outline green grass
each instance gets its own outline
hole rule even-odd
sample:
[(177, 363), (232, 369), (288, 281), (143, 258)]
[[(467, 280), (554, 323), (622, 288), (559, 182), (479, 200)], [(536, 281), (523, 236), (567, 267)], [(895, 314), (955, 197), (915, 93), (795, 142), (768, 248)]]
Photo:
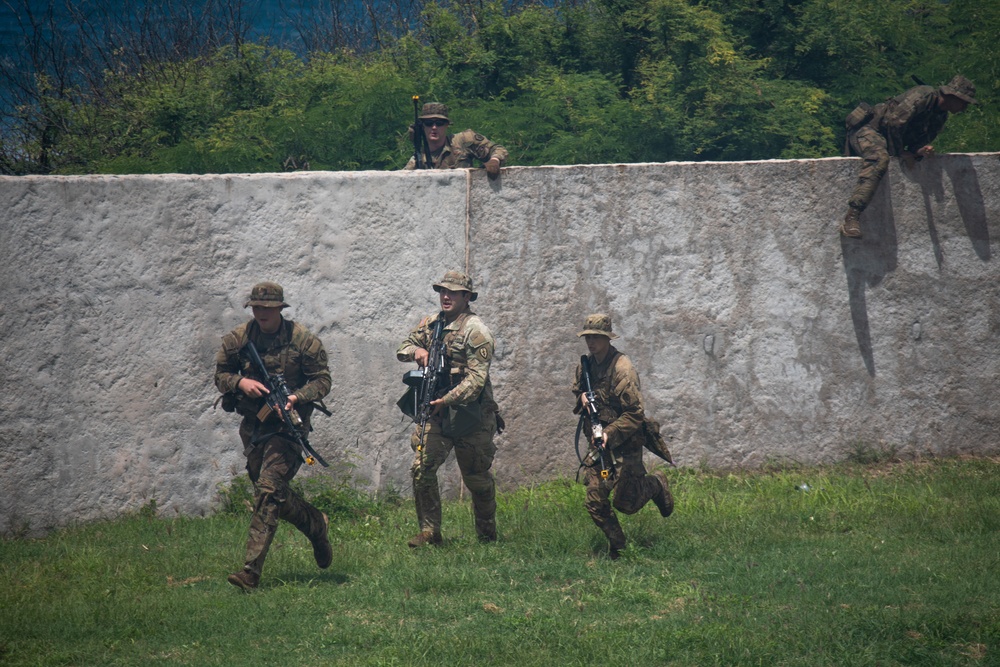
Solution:
[(376, 500), (353, 492), (342, 482), (305, 489), (330, 516), (335, 559), (328, 571), (316, 569), (308, 541), (287, 524), (280, 528), (258, 592), (246, 596), (225, 581), (241, 562), (248, 519), (239, 483), (226, 496), (226, 510), (211, 518), (157, 518), (154, 504), (128, 519), (71, 527), (39, 540), (16, 539), (0, 542), (0, 665), (706, 665), (1000, 665), (1000, 461), (980, 459), (719, 474), (689, 470), (669, 471), (678, 509), (665, 521), (652, 505), (621, 521), (631, 542), (620, 561), (607, 560), (605, 540), (583, 510), (583, 488), (563, 479), (499, 496), (500, 542), (488, 546), (477, 543), (468, 502), (445, 504), (445, 545), (413, 552), (404, 543), (416, 529), (411, 504), (392, 493)]

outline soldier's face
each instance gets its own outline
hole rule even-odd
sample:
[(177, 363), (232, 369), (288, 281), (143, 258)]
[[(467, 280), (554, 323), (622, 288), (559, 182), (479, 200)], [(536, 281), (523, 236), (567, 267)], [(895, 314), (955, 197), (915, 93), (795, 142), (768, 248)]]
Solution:
[(467, 308), (470, 301), (470, 293), (465, 291), (453, 291), (443, 288), (438, 291), (441, 310), (445, 312), (446, 318), (460, 314)]
[(426, 119), (422, 121), (425, 135), (429, 141), (433, 144), (443, 141), (447, 130), (448, 122), (441, 119)]
[(958, 97), (950, 95), (943, 95), (941, 98), (940, 107), (949, 113), (953, 114), (962, 113), (968, 107), (968, 103)]
[(602, 359), (608, 352), (610, 345), (610, 340), (607, 336), (592, 334), (586, 334), (584, 338), (589, 352), (597, 358)]
[(281, 307), (252, 306), (253, 315), (259, 326), (262, 332), (269, 334), (274, 333), (279, 329), (281, 322)]

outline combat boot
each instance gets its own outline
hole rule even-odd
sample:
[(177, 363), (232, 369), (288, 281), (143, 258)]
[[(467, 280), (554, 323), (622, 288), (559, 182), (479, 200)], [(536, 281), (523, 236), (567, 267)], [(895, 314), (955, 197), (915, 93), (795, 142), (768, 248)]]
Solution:
[(862, 238), (862, 234), (859, 221), (860, 213), (855, 207), (849, 207), (849, 211), (846, 215), (843, 223), (840, 227), (840, 232), (843, 236), (851, 238)]
[(323, 530), (321, 535), (311, 539), (314, 552), (314, 558), (319, 568), (324, 569), (328, 568), (332, 562), (333, 555), (332, 546), (328, 538), (328, 518), (326, 514), (322, 514), (324, 523)]
[(241, 589), (245, 592), (249, 593), (255, 590), (259, 586), (260, 575), (246, 569), (244, 569), (228, 576), (228, 582)]
[(669, 484), (665, 474), (661, 471), (656, 471), (653, 475), (660, 483), (662, 488), (661, 493), (653, 497), (653, 501), (656, 505), (660, 512), (661, 516), (665, 518), (670, 516), (673, 510), (674, 505), (672, 496), (669, 489)]
[(441, 534), (428, 530), (424, 530), (419, 533), (408, 541), (408, 546), (412, 548), (418, 548), (429, 544), (434, 545), (439, 545), (443, 542)]

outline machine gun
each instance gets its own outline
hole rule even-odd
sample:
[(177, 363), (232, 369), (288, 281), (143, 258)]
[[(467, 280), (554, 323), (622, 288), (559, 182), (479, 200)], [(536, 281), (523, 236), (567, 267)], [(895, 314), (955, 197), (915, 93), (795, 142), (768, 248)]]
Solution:
[(441, 311), (434, 323), (427, 365), (420, 369), (407, 372), (402, 381), (410, 387), (415, 399), (412, 415), (414, 422), (418, 424), (418, 444), (417, 449), (421, 462), (424, 445), (426, 425), (434, 410), (430, 404), (437, 396), (440, 382), (447, 377), (445, 346), (443, 339), (445, 323), (445, 314)]
[[(614, 469), (613, 459), (609, 450), (607, 449), (603, 427), (599, 419), (596, 397), (591, 385), (589, 357), (585, 355), (581, 355), (581, 378), (583, 382), (584, 394), (587, 400), (585, 409), (579, 420), (575, 440), (575, 446), (581, 466), (592, 465), (596, 455), (596, 462), (600, 467), (600, 475), (602, 479), (607, 479)], [(592, 449), (585, 458), (580, 453), (580, 437), (586, 421), (590, 429)]]
[[(258, 420), (263, 421), (272, 413), (277, 414), (282, 420), (287, 431), (281, 431), (273, 435), (285, 438), (298, 445), (300, 455), (306, 464), (312, 465), (318, 462), (325, 468), (330, 465), (312, 448), (304, 432), (303, 422), (295, 409), (284, 410), (289, 400), (290, 392), (284, 378), (281, 373), (269, 374), (253, 342), (249, 340), (240, 351), (240, 355), (248, 358), (261, 383), (267, 388), (268, 392), (265, 396), (265, 405), (258, 414)], [(315, 407), (329, 416), (330, 412), (320, 405)]]

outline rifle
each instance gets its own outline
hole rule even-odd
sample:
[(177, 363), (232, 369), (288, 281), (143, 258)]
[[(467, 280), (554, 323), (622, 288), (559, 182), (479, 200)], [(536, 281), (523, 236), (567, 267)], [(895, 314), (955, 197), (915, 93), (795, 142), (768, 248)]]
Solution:
[(412, 96), (414, 111), (413, 133), (415, 169), (427, 169), (431, 168), (430, 150), (423, 131), (422, 124), (419, 119), (419, 103), (420, 99), (418, 95)]
[[(249, 358), (255, 372), (269, 392), (265, 396), (265, 406), (257, 416), (262, 422), (272, 411), (280, 416), (288, 432), (279, 432), (273, 435), (285, 438), (298, 445), (300, 455), (307, 466), (318, 462), (324, 467), (329, 467), (328, 463), (313, 449), (303, 431), (303, 422), (295, 409), (285, 410), (290, 394), (288, 387), (281, 373), (269, 374), (253, 342), (248, 340), (240, 351), (240, 355)], [(329, 416), (330, 412), (320, 405), (316, 405), (317, 409)]]
[[(585, 420), (589, 423), (592, 447), (597, 456), (600, 467), (600, 476), (606, 480), (614, 469), (613, 459), (604, 444), (596, 444), (604, 442), (604, 431), (599, 419), (595, 393), (592, 388), (590, 377), (590, 367), (588, 355), (581, 355), (581, 377), (583, 381), (587, 402), (585, 413), (581, 415), (576, 434), (575, 447), (582, 466), (585, 459), (579, 455), (579, 439)], [(588, 456), (592, 459), (592, 454), (588, 454)]]
[(414, 422), (418, 424), (418, 443), (417, 450), (422, 465), (422, 454), (424, 446), (426, 425), (434, 411), (430, 405), (431, 401), (435, 399), (438, 392), (438, 385), (441, 378), (446, 376), (446, 367), (445, 345), (443, 340), (445, 321), (444, 313), (440, 312), (434, 324), (427, 365), (421, 369), (407, 372), (403, 378), (403, 382), (413, 388), (417, 388), (416, 399), (416, 405), (413, 415)]

